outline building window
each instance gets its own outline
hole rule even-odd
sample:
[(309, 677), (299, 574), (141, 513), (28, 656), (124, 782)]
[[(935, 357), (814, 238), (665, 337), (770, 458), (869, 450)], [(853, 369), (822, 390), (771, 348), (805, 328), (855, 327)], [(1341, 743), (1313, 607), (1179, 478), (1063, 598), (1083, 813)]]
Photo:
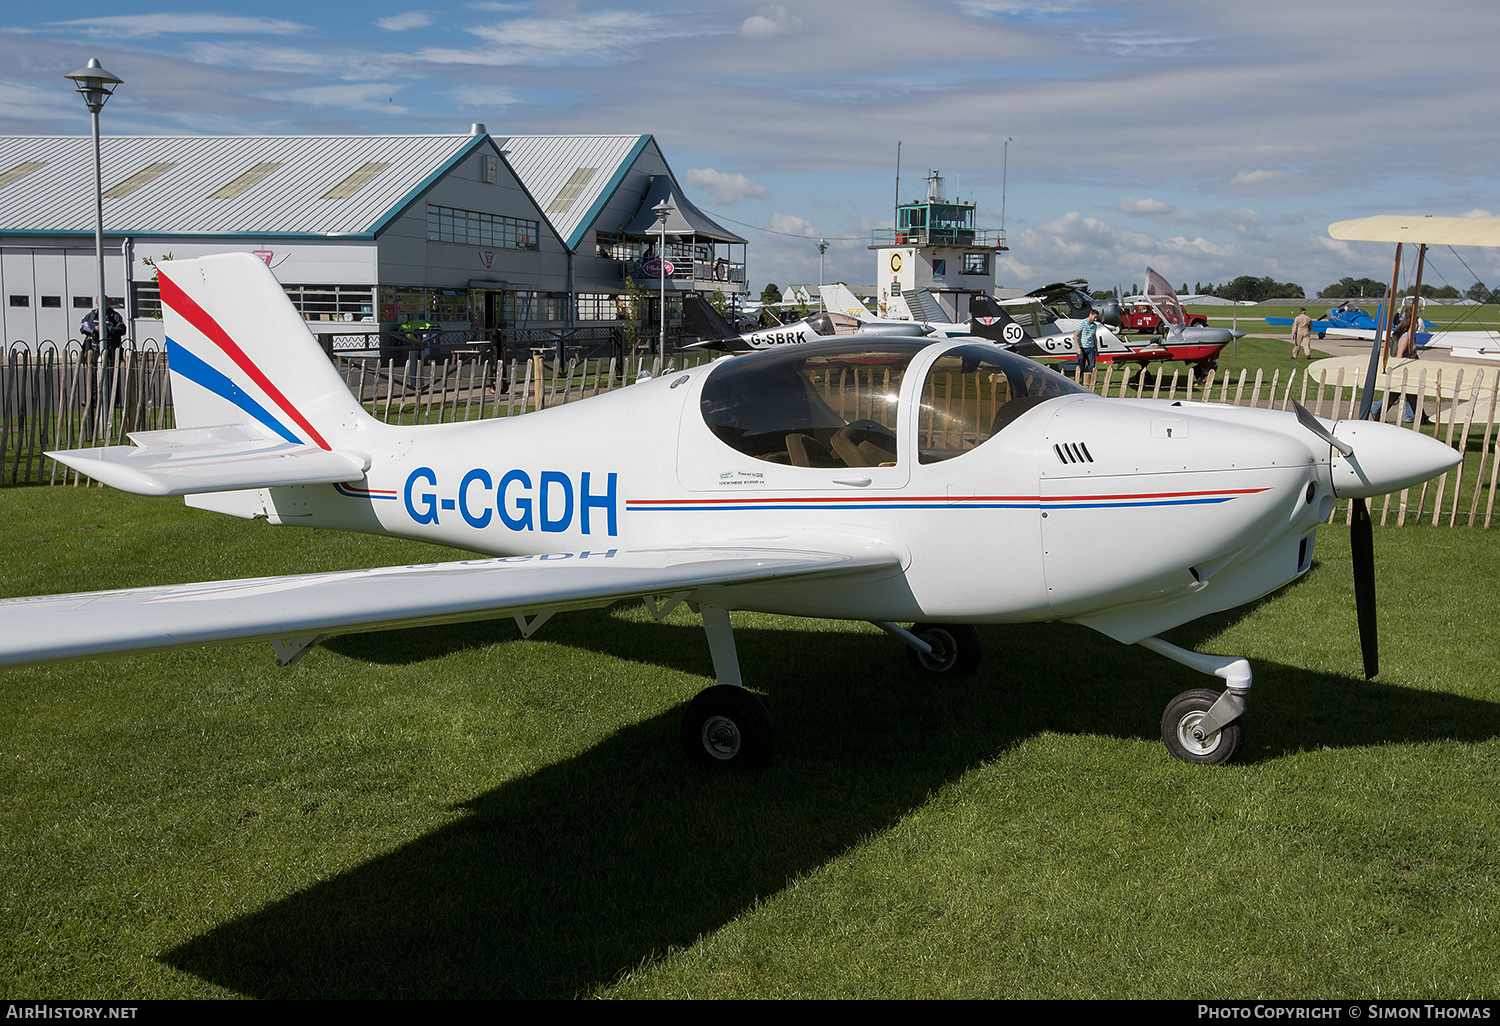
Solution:
[(55, 308), (60, 309), (62, 306), (61, 296), (44, 296), (40, 296), (40, 303), (42, 308)]
[(612, 259), (630, 262), (640, 260), (649, 245), (641, 241), (626, 240), (623, 236), (613, 236), (600, 233), (596, 235), (596, 255), (603, 259)]
[(990, 253), (966, 253), (963, 259), (962, 273), (966, 275), (988, 275), (990, 271)]
[(523, 325), (534, 322), (554, 322), (566, 320), (568, 296), (534, 291), (502, 292), (503, 318), (507, 325)]
[(374, 319), (373, 304), (373, 290), (367, 286), (335, 285), (287, 285), (283, 286), (293, 304), (306, 321), (369, 321)]
[(618, 297), (610, 294), (592, 294), (580, 293), (578, 297), (577, 312), (576, 316), (578, 321), (609, 321), (619, 319), (618, 310)]
[(17, 307), (30, 307), (30, 297), (26, 295), (9, 295), (9, 306), (14, 308)]
[[(467, 290), (450, 290), (416, 287), (382, 286), (379, 289), (379, 320), (400, 325), (414, 321), (421, 321), (477, 324), (471, 302), (471, 293)], [(478, 310), (482, 315), (482, 304)]]
[(92, 297), (84, 296), (74, 296), (72, 299), (72, 305), (75, 310), (81, 309), (85, 310), (92, 309), (93, 305)]
[[(158, 282), (154, 281), (133, 282), (133, 307), (136, 317), (145, 318), (162, 319), (162, 308)], [(75, 307), (79, 301), (75, 296)]]
[(434, 205), (428, 205), (428, 240), (467, 245), (528, 250), (538, 250), (540, 222)]

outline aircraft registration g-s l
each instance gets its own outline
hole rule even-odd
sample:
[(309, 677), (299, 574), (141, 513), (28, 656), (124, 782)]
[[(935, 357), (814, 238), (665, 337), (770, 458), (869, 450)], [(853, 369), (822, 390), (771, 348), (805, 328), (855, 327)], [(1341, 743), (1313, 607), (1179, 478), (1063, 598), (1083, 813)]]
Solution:
[[(192, 506), (281, 523), (420, 538), (495, 555), (448, 563), (0, 601), (0, 663), (16, 664), (244, 640), (270, 640), (284, 665), (332, 634), (513, 615), (527, 636), (554, 612), (643, 595), (659, 615), (684, 600), (702, 616), (718, 681), (688, 704), (681, 735), (691, 759), (703, 765), (765, 765), (774, 733), (766, 707), (742, 686), (728, 611), (745, 610), (871, 621), (904, 642), (915, 666), (937, 674), (972, 674), (981, 656), (974, 624), (1070, 620), (1225, 679), (1226, 691), (1191, 689), (1166, 707), (1162, 737), (1174, 757), (1219, 764), (1236, 754), (1251, 675), (1247, 660), (1187, 652), (1155, 636), (1192, 618), (1252, 601), (1310, 569), (1315, 531), (1339, 496), (1377, 495), (1423, 480), (1457, 463), (1454, 451), (1419, 433), (1373, 422), (1325, 422), (1275, 411), (1097, 397), (1062, 376), (986, 341), (867, 337), (799, 345), (719, 361), (520, 418), (420, 426), (383, 425), (368, 415), (323, 355), (268, 268), (252, 255), (236, 254), (162, 263), (159, 272), (178, 429), (134, 434), (135, 444), (54, 454), (88, 476), (140, 494), (185, 495)], [(1171, 547), (1138, 546), (1100, 562), (1089, 539), (1136, 532), (1173, 537)]]

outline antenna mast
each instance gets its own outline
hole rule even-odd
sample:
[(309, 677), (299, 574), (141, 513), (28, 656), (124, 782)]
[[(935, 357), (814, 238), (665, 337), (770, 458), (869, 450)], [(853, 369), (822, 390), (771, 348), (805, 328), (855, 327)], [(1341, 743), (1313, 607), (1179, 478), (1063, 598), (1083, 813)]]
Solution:
[(893, 207), (893, 230), (896, 225), (897, 219), (897, 211), (900, 205), (899, 192), (899, 177), (901, 140), (898, 140), (896, 163), (895, 198), (895, 204)]

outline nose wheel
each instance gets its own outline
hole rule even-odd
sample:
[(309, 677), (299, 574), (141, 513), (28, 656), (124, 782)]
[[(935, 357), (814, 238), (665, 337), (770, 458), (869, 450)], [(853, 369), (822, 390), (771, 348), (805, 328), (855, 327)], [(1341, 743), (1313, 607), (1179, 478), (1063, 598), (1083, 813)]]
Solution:
[(1238, 719), (1215, 729), (1204, 723), (1209, 711), (1221, 697), (1219, 693), (1208, 689), (1194, 689), (1179, 694), (1167, 706), (1161, 722), (1162, 738), (1170, 754), (1181, 761), (1212, 765), (1222, 765), (1231, 761), (1239, 750), (1243, 737), (1243, 723)]
[(919, 623), (912, 626), (910, 633), (931, 646), (931, 652), (924, 653), (914, 648), (907, 648), (907, 657), (913, 669), (934, 677), (951, 678), (972, 676), (977, 672), (982, 656), (982, 644), (977, 628), (968, 624), (935, 624)]

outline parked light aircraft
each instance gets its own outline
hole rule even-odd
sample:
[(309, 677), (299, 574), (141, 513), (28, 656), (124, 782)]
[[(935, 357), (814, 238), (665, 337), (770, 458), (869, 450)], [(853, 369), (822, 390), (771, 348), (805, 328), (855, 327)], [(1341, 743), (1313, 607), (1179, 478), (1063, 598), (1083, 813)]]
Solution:
[[(724, 317), (705, 300), (694, 292), (683, 296), (683, 333), (700, 339), (688, 347), (740, 352), (773, 349), (784, 345), (814, 342), (836, 337), (867, 335), (873, 330), (852, 317), (831, 311), (820, 311), (793, 323), (748, 331), (742, 333), (733, 328)], [(903, 328), (882, 329), (881, 334), (897, 334), (915, 337), (925, 334), (921, 327), (911, 322), (903, 322)]]
[[(658, 617), (684, 601), (702, 617), (718, 682), (688, 704), (681, 735), (690, 759), (705, 766), (765, 765), (774, 734), (766, 707), (742, 685), (729, 610), (868, 620), (903, 642), (914, 665), (933, 674), (972, 674), (981, 658), (975, 624), (1068, 620), (1224, 679), (1227, 690), (1189, 689), (1166, 706), (1161, 734), (1172, 755), (1191, 762), (1224, 763), (1237, 752), (1252, 674), (1246, 659), (1194, 653), (1161, 640), (1159, 634), (1199, 616), (1250, 602), (1309, 570), (1315, 534), (1339, 497), (1378, 495), (1431, 477), (1459, 459), (1439, 441), (1393, 426), (1247, 408), (1101, 398), (1042, 366), (986, 341), (857, 336), (729, 358), (523, 417), (421, 426), (383, 425), (368, 415), (324, 356), (268, 267), (248, 253), (160, 263), (158, 268), (178, 429), (133, 434), (135, 444), (53, 454), (89, 477), (139, 494), (186, 495), (189, 505), (283, 525), (330, 527), (421, 539), (494, 555), (448, 563), (0, 601), (0, 662), (14, 664), (248, 640), (269, 640), (284, 665), (333, 634), (512, 615), (527, 637), (556, 612), (643, 596)], [(1172, 538), (1170, 546), (1133, 546), (1101, 562), (1092, 540), (1118, 535)]]
[[(908, 297), (910, 308), (926, 310), (927, 316), (922, 320), (907, 320), (879, 317), (870, 311), (844, 283), (820, 286), (823, 303), (828, 310), (854, 317), (868, 330), (899, 333), (906, 333), (914, 323), (933, 338), (952, 338), (971, 335), (969, 323), (959, 323), (947, 320), (941, 308), (925, 289), (917, 289), (915, 295)], [(926, 296), (926, 302), (916, 302), (918, 296)]]
[(1039, 299), (1058, 316), (1080, 321), (1086, 318), (1091, 309), (1099, 311), (1101, 322), (1115, 329), (1121, 328), (1123, 316), (1119, 303), (1112, 298), (1095, 300), (1087, 291), (1087, 280), (1075, 279), (1065, 282), (1053, 283), (1028, 292), (1026, 297)]
[[(1187, 317), (1169, 284), (1158, 274), (1147, 267), (1148, 288), (1145, 297), (1168, 329), (1165, 335), (1127, 339), (1102, 322), (1096, 337), (1096, 351), (1100, 362), (1132, 362), (1144, 367), (1151, 362), (1180, 360), (1194, 365), (1205, 373), (1215, 367), (1222, 348), (1244, 334), (1230, 329), (1188, 326)], [(1040, 360), (1076, 360), (1079, 348), (1074, 336), (1081, 320), (1059, 317), (1035, 295), (1021, 299), (1000, 301), (983, 295), (971, 299), (973, 333), (997, 340), (1023, 355)], [(1066, 284), (1037, 291), (1047, 293), (1070, 287)]]
[[(1323, 318), (1311, 321), (1310, 329), (1321, 339), (1329, 335), (1336, 337), (1370, 341), (1375, 338), (1386, 308), (1384, 302), (1379, 303), (1374, 315), (1346, 300), (1338, 306), (1327, 309)], [(1415, 343), (1420, 347), (1426, 345), (1431, 336), (1431, 330), (1437, 325), (1423, 318), (1422, 327), (1427, 330), (1418, 332)], [(1290, 326), (1293, 322), (1291, 318), (1266, 317), (1266, 323), (1273, 326)]]

